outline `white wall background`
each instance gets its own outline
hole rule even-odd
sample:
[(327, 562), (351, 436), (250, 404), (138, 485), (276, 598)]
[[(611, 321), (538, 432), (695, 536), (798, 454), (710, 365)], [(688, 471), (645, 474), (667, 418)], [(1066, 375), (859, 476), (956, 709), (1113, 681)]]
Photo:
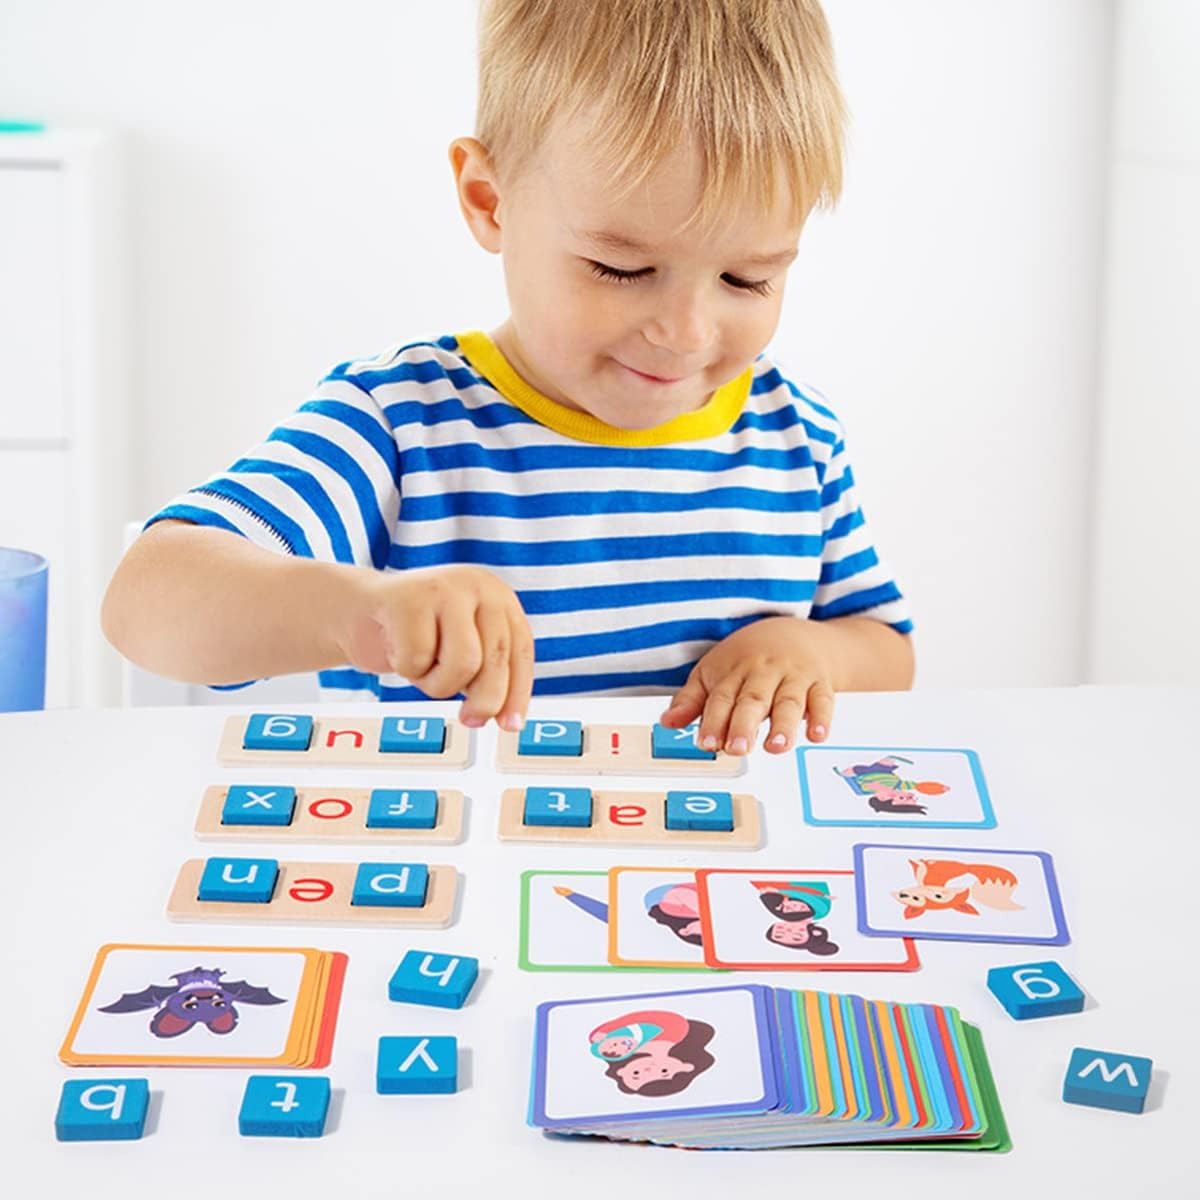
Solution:
[(1194, 683), (1200, 676), (1200, 559), (1196, 526), (1200, 510), (1200, 5), (1193, 0), (1131, 0), (1121, 5), (1118, 24), (1115, 109), (1111, 170), (1112, 209), (1107, 244), (1106, 316), (1101, 342), (1102, 377), (1090, 614), (1091, 677), (1103, 683), (1131, 678), (1152, 682)]
[[(1196, 8), (1184, 0), (1118, 5), (1093, 0), (826, 0), (853, 122), (845, 197), (835, 215), (815, 217), (805, 235), (773, 351), (797, 376), (822, 388), (846, 422), (869, 521), (916, 609), (920, 684), (1018, 685), (1167, 677), (1180, 659), (1170, 640), (1121, 640), (1121, 622), (1144, 585), (1108, 591), (1136, 553), (1147, 511), (1124, 503), (1129, 424), (1118, 418), (1102, 433), (1100, 400), (1120, 419), (1131, 379), (1141, 386), (1160, 320), (1134, 301), (1103, 308), (1102, 284), (1136, 273), (1143, 252), (1132, 227), (1158, 224), (1144, 171), (1124, 159), (1141, 154), (1169, 160), (1174, 213), (1198, 212), (1197, 127), (1173, 136), (1174, 98), (1151, 90), (1154, 20), (1194, 31)], [(477, 249), (457, 211), (445, 152), (450, 139), (473, 129), (475, 0), (352, 0), (313, 6), (245, 0), (169, 5), (147, 0), (4, 0), (0, 7), (0, 115), (123, 130), (129, 176), (134, 409), (141, 414), (135, 489), (145, 512), (244, 452), (334, 363), (406, 339), (499, 323), (505, 311), (500, 263)], [(1124, 39), (1115, 233), (1108, 233), (1114, 25)], [(1176, 421), (1182, 389), (1197, 393), (1194, 356), (1190, 384), (1155, 393), (1154, 423)], [(1180, 47), (1175, 78), (1195, 113), (1198, 86)], [(1141, 229), (1167, 252), (1167, 237), (1200, 237), (1180, 227)], [(1171, 323), (1173, 351), (1194, 321), (1195, 309)], [(1115, 493), (1093, 497), (1095, 462)], [(1139, 489), (1154, 472), (1151, 458), (1136, 463)], [(1154, 455), (1141, 420), (1133, 438)], [(1140, 140), (1149, 114), (1155, 137)]]

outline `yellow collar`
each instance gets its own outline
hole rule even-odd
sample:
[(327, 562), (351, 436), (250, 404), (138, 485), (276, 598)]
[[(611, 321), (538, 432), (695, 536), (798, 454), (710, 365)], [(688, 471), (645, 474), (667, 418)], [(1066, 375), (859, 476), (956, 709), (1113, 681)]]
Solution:
[(459, 348), (471, 363), (506, 399), (543, 426), (577, 440), (598, 444), (628, 447), (647, 447), (714, 437), (726, 432), (738, 417), (749, 393), (753, 372), (751, 367), (718, 389), (700, 410), (679, 415), (660, 425), (648, 429), (628, 430), (612, 426), (585, 412), (568, 408), (544, 396), (520, 377), (490, 337), (480, 330), (456, 335)]

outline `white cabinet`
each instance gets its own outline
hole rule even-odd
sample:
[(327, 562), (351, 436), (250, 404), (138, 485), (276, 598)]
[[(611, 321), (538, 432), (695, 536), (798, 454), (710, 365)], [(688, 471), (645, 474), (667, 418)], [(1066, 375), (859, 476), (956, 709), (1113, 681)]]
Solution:
[(41, 553), (50, 560), (50, 608), (47, 683), (47, 707), (117, 703), (119, 696), (119, 663), (99, 631), (99, 603), (120, 550), (122, 524), (130, 515), (128, 383), (124, 325), (126, 273), (116, 145), (108, 135), (74, 132), (0, 135), (0, 543)]

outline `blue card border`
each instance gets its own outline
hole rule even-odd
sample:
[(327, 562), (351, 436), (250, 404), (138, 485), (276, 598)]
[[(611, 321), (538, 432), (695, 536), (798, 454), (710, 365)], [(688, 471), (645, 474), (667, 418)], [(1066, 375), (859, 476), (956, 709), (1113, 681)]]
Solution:
[(816, 827), (896, 828), (956, 828), (989, 829), (996, 827), (997, 822), (978, 753), (972, 749), (961, 747), (925, 747), (895, 746), (895, 752), (908, 751), (912, 753), (958, 753), (966, 756), (980, 800), (983, 816), (979, 821), (933, 821), (922, 819), (882, 819), (878, 818), (834, 820), (818, 818), (813, 815), (806, 764), (802, 756), (811, 751), (844, 750), (848, 751), (879, 750), (881, 746), (816, 745), (798, 747), (795, 752), (804, 823)]

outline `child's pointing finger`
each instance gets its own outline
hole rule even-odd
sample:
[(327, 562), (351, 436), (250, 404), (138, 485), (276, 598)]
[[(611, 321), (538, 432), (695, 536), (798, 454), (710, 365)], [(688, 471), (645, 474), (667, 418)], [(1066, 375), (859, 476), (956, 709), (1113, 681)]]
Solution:
[(811, 686), (808, 691), (806, 720), (808, 740), (812, 742), (824, 741), (827, 736), (832, 720), (834, 704), (834, 693), (827, 683), (820, 681)]

